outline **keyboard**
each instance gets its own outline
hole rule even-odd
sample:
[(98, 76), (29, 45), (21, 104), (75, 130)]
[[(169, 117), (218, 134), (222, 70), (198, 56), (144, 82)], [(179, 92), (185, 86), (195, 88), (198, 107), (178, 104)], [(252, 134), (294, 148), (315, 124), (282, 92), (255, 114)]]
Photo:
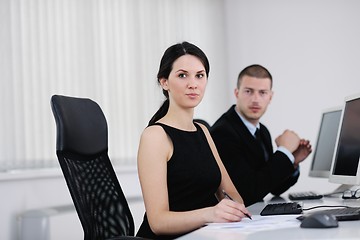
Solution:
[(276, 215), (295, 214), (301, 214), (303, 211), (301, 205), (296, 202), (286, 202), (284, 203), (275, 203), (267, 204), (260, 214), (261, 216)]
[(360, 220), (360, 207), (347, 207), (343, 208), (337, 208), (324, 210), (318, 211), (324, 213), (328, 213), (334, 215), (338, 221), (358, 220)]
[(305, 200), (320, 199), (324, 196), (316, 193), (311, 191), (306, 191), (304, 192), (290, 193), (289, 195), (289, 199), (294, 201), (301, 200)]

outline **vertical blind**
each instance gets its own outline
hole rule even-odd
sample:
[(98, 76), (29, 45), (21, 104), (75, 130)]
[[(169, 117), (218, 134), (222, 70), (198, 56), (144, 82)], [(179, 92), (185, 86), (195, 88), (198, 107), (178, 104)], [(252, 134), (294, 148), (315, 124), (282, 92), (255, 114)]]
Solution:
[[(214, 56), (217, 66), (212, 74), (222, 76), (225, 66), (223, 62), (224, 53), (223, 8), (221, 0), (52, 0), (0, 0), (0, 74), (2, 91), (0, 105), (1, 110), (0, 125), (0, 170), (58, 166), (55, 151), (55, 125), (50, 106), (50, 98), (54, 94), (91, 98), (99, 103), (105, 114), (109, 127), (109, 153), (114, 163), (125, 164), (135, 164), (139, 137), (147, 122), (163, 101), (161, 90), (155, 81), (160, 59), (165, 49), (172, 44), (186, 40), (195, 43), (205, 51), (210, 59)], [(211, 117), (211, 110), (219, 101), (208, 97), (207, 104), (203, 105), (200, 111), (203, 116)], [(217, 89), (214, 83), (210, 88)]]

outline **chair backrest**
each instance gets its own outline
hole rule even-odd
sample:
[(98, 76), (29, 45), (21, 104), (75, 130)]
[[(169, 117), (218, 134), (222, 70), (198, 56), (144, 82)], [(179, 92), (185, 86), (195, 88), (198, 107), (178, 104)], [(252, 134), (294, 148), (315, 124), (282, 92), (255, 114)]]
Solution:
[(84, 240), (105, 239), (120, 236), (134, 236), (134, 221), (127, 202), (112, 166), (108, 154), (108, 131), (106, 119), (99, 105), (95, 102), (89, 99), (55, 95), (51, 99), (51, 105), (56, 124), (56, 153), (69, 190), (84, 231)]
[(195, 119), (192, 121), (200, 123), (204, 125), (210, 130), (211, 126), (206, 120), (197, 118), (198, 119)]

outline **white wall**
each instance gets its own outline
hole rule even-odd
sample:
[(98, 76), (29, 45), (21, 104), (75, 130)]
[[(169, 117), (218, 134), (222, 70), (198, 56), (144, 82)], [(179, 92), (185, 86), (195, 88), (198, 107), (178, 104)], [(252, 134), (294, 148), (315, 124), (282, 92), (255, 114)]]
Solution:
[[(246, 66), (255, 63), (263, 65), (272, 73), (274, 81), (274, 98), (263, 120), (270, 130), (274, 138), (287, 128), (295, 130), (301, 137), (309, 139), (314, 145), (320, 119), (320, 114), (323, 109), (343, 104), (344, 97), (360, 92), (360, 81), (358, 71), (360, 67), (360, 30), (359, 26), (360, 18), (359, 12), (360, 2), (355, 0), (271, 0), (226, 0), (226, 21), (228, 56), (228, 94), (232, 93), (235, 86), (237, 75)], [(290, 190), (295, 191), (305, 190), (332, 191), (338, 184), (328, 183), (327, 179), (308, 178), (308, 170), (312, 159), (312, 155), (300, 165), (302, 173), (299, 182)], [(234, 97), (232, 103), (236, 102)]]

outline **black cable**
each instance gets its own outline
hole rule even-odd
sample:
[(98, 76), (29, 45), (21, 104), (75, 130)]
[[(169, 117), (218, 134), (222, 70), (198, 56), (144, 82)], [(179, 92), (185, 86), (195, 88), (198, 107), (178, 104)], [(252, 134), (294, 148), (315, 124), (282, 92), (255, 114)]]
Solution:
[(324, 207), (331, 208), (336, 208), (341, 207), (346, 208), (350, 208), (349, 206), (343, 205), (318, 205), (320, 206), (316, 206), (308, 208), (302, 209), (304, 211), (310, 210), (318, 208), (326, 208)]
[(335, 192), (324, 194), (322, 194), (324, 198), (325, 197), (332, 197), (334, 195), (342, 194), (345, 192), (343, 191), (337, 191), (339, 192)]

